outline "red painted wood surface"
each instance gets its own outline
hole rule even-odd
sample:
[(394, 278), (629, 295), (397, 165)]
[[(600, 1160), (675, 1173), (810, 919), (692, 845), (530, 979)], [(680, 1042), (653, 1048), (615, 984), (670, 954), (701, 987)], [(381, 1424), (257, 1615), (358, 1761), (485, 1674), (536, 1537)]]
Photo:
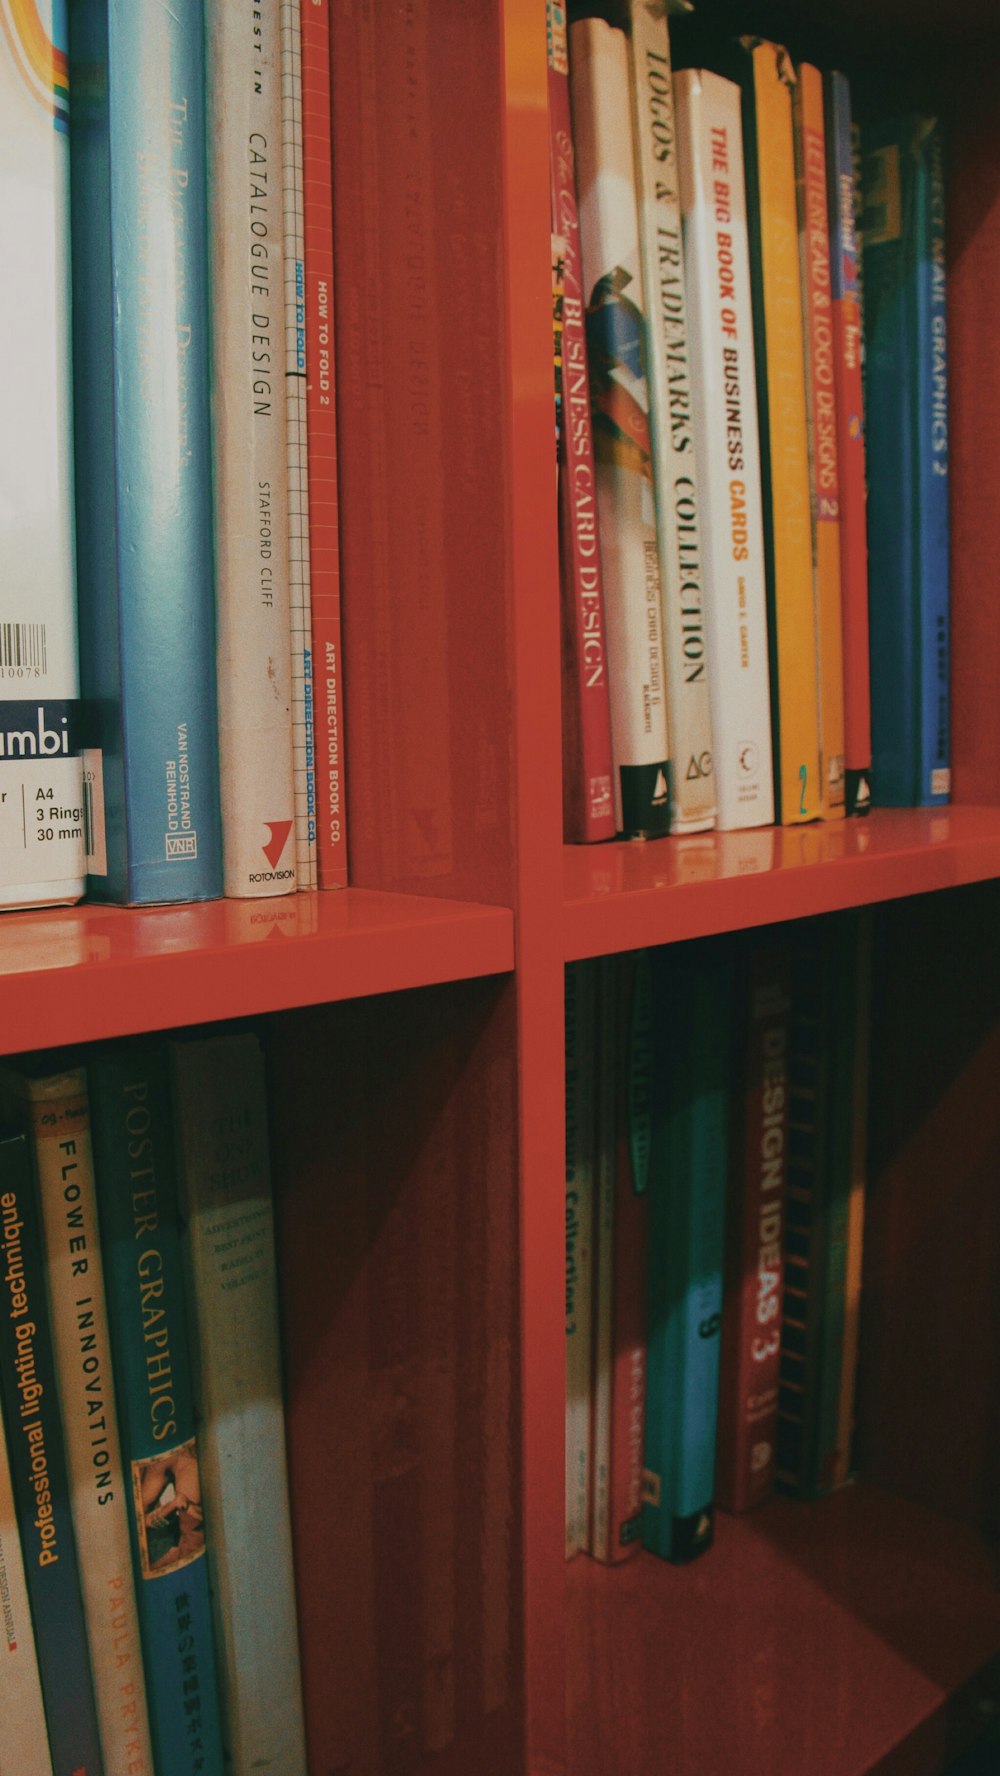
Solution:
[(129, 909), (92, 905), (0, 917), (0, 1052), (9, 1053), (241, 1016), (507, 970), (513, 966), (513, 919), (505, 909), (353, 889), (331, 894), (303, 894), (262, 901), (223, 900), (184, 907)]
[(566, 960), (623, 949), (686, 939), (976, 882), (1000, 874), (1000, 807), (955, 807), (922, 810), (875, 810), (865, 819), (736, 833), (713, 833), (648, 842), (619, 842), (607, 847), (565, 847), (563, 855), (564, 910), (562, 919)]
[(861, 1484), (812, 1505), (778, 1498), (739, 1519), (718, 1514), (714, 1550), (689, 1568), (674, 1568), (645, 1555), (636, 1563), (611, 1573), (580, 1556), (567, 1569), (569, 1636), (568, 1717), (572, 1776), (703, 1776), (726, 1771), (787, 1776), (862, 1776), (913, 1733), (924, 1732), (930, 1753), (913, 1767), (914, 1776), (940, 1776), (943, 1735), (927, 1731), (932, 1716), (1000, 1647), (1000, 1603), (994, 1558), (974, 1532)]

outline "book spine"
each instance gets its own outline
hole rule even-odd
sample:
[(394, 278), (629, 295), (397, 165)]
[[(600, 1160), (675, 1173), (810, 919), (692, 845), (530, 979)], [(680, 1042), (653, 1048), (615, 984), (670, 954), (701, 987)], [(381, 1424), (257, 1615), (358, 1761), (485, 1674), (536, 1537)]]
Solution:
[(221, 0), (206, 0), (211, 217), (212, 229), (213, 420), (219, 721), (225, 893), (236, 898), (292, 892), (297, 884), (292, 739), (281, 80), (279, 0), (259, 0), (250, 31), (241, 11)]
[(565, 977), (566, 1155), (566, 1558), (589, 1548), (593, 1265), (596, 1067), (595, 966), (585, 961), (567, 964)]
[(799, 268), (791, 89), (795, 78), (786, 52), (776, 44), (750, 39), (747, 46), (749, 65), (744, 65), (744, 134), (762, 464), (765, 559), (767, 577), (776, 814), (782, 825), (812, 819), (821, 812), (816, 627), (813, 591), (803, 325)]
[(646, 302), (651, 444), (663, 616), (668, 730), (672, 760), (670, 826), (673, 831), (702, 831), (715, 826), (716, 795), (701, 535), (702, 511), (699, 464), (693, 421), (691, 367), (670, 52), (666, 12), (660, 0), (631, 0), (629, 33), (631, 88), (641, 263)]
[[(208, 1555), (223, 1707), (223, 1736), (228, 1760), (234, 1770), (272, 1772), (274, 1776), (306, 1776), (287, 1479), (264, 1061), (257, 1037), (241, 1033), (170, 1043), (184, 1252), (191, 1314), (194, 1398), (206, 1516), (213, 1529)], [(261, 1593), (260, 1559), (267, 1549), (266, 1596)]]
[(0, 1083), (5, 1110), (24, 1126), (34, 1151), (73, 1523), (79, 1555), (80, 1581), (88, 1637), (98, 1723), (106, 1776), (150, 1776), (153, 1768), (114, 1387), (98, 1221), (86, 1077), (81, 1067), (41, 1078), (4, 1069)]
[(606, 956), (597, 965), (596, 1012), (594, 1218), (593, 1367), (590, 1552), (600, 1559), (608, 1559), (613, 1537), (611, 1510), (614, 1361), (616, 1133), (618, 1053), (625, 1034), (619, 1027), (615, 990), (616, 958)]
[(4, 312), (8, 367), (0, 456), (5, 552), (16, 567), (0, 590), (0, 907), (74, 901), (83, 893), (84, 853), (76, 619), (70, 381), (68, 60), (63, 9), (43, 0), (31, 18), (15, 9), (0, 33), (0, 191), (10, 229)]
[(880, 805), (914, 805), (919, 799), (916, 765), (917, 723), (917, 645), (915, 602), (914, 440), (913, 317), (908, 295), (904, 228), (912, 226), (912, 184), (906, 151), (898, 139), (898, 125), (891, 124), (863, 134), (863, 230), (865, 375), (864, 382), (868, 478), (867, 516), (870, 584), (879, 591), (869, 604), (871, 676), (872, 798)]
[(76, 511), (82, 690), (87, 705), (86, 832), (90, 891), (98, 898), (140, 903), (213, 898), (222, 889), (211, 501), (212, 465), (209, 405), (209, 329), (205, 194), (204, 18), (201, 0), (182, 0), (154, 11), (99, 2), (69, 9), (72, 78), (76, 95), (71, 123)]
[(206, 1560), (206, 1526), (193, 1410), (166, 1054), (159, 1045), (135, 1043), (92, 1056), (89, 1072), (95, 1170), (123, 1458), (130, 1489), (129, 1527), (145, 1666), (154, 1767), (178, 1776), (222, 1776), (224, 1765)]
[(642, 1536), (644, 1546), (666, 1559), (683, 1563), (708, 1550), (714, 1534), (714, 1486), (723, 1278), (728, 1075), (727, 996), (724, 967), (697, 956), (676, 957), (660, 953), (654, 957), (654, 1103), (651, 1163), (648, 1295), (649, 1336)]
[(823, 1294), (827, 1260), (829, 1070), (830, 1056), (826, 1027), (826, 998), (822, 954), (816, 935), (808, 937), (793, 962), (792, 1013), (789, 1061), (788, 1188), (787, 1192), (775, 1484), (776, 1490), (805, 1498), (813, 1492), (819, 1442)]
[(335, 320), (333, 251), (329, 0), (301, 0), (305, 311), (308, 478), (317, 850), (317, 874), (321, 889), (347, 885), (346, 781), (343, 766), (343, 697), (334, 334)]
[(806, 390), (820, 738), (820, 812), (825, 819), (842, 818), (845, 812), (844, 697), (841, 573), (841, 508), (835, 389), (835, 345), (832, 310), (827, 185), (827, 150), (824, 121), (822, 76), (817, 68), (804, 62), (799, 66), (793, 106), (794, 119), (803, 322), (806, 351)]
[(816, 1384), (817, 1400), (817, 1448), (808, 1481), (810, 1494), (821, 1495), (831, 1492), (840, 1459), (841, 1401), (846, 1328), (848, 1251), (853, 1170), (853, 1115), (858, 973), (855, 919), (849, 914), (832, 921), (826, 940), (826, 992), (828, 1005), (822, 1038), (828, 1050), (827, 1067), (828, 1086), (825, 1233), (824, 1263), (821, 1275), (811, 1281), (821, 1290), (820, 1317), (821, 1333)]
[(659, 563), (657, 550), (645, 346), (645, 325), (629, 102), (628, 50), (623, 33), (599, 19), (583, 19), (570, 26), (570, 76), (591, 395), (599, 537), (604, 583), (617, 830), (633, 836), (657, 836), (668, 831), (671, 795), (666, 714)]
[(103, 1769), (72, 1520), (36, 1191), (28, 1137), (23, 1131), (0, 1139), (0, 1256), (6, 1287), (4, 1311), (0, 1318), (0, 1389), (15, 1503), (17, 1511), (54, 1776), (99, 1776)]
[(0, 1625), (0, 1689), (4, 1704), (3, 1741), (0, 1750), (0, 1776), (51, 1776), (52, 1769), (24, 1563), (2, 1412), (0, 1412)]
[(856, 1015), (850, 1095), (851, 1142), (846, 1261), (845, 1265), (843, 1345), (835, 1457), (830, 1481), (834, 1488), (847, 1484), (853, 1472), (852, 1457), (860, 1326), (865, 1201), (867, 1185), (868, 1100), (871, 1048), (871, 1007), (873, 916), (869, 908), (857, 915), (856, 986)]
[(730, 1512), (743, 1512), (768, 1496), (773, 1489), (780, 1361), (780, 1328), (783, 1276), (783, 1231), (787, 1174), (788, 1124), (788, 1055), (791, 1000), (789, 957), (783, 948), (756, 948), (746, 975), (749, 1001), (741, 1088), (735, 1099), (734, 1150), (726, 1244), (726, 1288), (721, 1343), (717, 1503)]
[(289, 568), (289, 618), (291, 653), (291, 697), (297, 888), (305, 890), (317, 887), (315, 773), (310, 562), (304, 242), (302, 72), (300, 0), (281, 0), (282, 203), (284, 227), (285, 347)]
[(754, 345), (739, 88), (732, 82), (705, 71), (683, 70), (674, 78), (692, 371), (693, 417), (702, 500), (702, 540), (718, 825), (726, 830), (772, 824), (774, 817), (771, 717), (763, 525)]
[(611, 1450), (609, 1484), (609, 1535), (601, 1558), (617, 1563), (638, 1553), (640, 1548), (647, 1353), (645, 1268), (647, 1255), (649, 1163), (651, 1132), (652, 1053), (651, 1044), (652, 1010), (651, 971), (647, 953), (617, 959), (617, 1040), (612, 1335)]
[(615, 836), (615, 819), (605, 614), (597, 520), (595, 472), (574, 153), (571, 124), (565, 6), (561, 0), (546, 0), (552, 227), (562, 244), (562, 361), (561, 420), (558, 455), (563, 682), (564, 690), (563, 745), (564, 832), (567, 839), (588, 843)]
[(850, 90), (846, 77), (835, 71), (825, 76), (826, 126), (831, 293), (833, 310), (837, 450), (840, 484), (842, 645), (844, 669), (845, 781), (847, 812), (864, 812), (870, 803), (871, 735), (864, 411), (862, 383), (862, 327), (858, 245), (855, 211)]
[(918, 794), (920, 805), (948, 803), (950, 796), (950, 644), (948, 402), (945, 207), (942, 131), (938, 119), (925, 119), (919, 129), (916, 210), (915, 424), (917, 541), (916, 558), (919, 591)]

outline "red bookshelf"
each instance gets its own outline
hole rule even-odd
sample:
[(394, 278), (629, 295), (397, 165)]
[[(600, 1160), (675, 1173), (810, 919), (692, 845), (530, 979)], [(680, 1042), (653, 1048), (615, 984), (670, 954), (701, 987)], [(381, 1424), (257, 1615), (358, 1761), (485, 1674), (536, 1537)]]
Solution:
[[(353, 887), (339, 894), (137, 912), (91, 907), (0, 919), (0, 1047), (5, 1053), (246, 1015), (268, 1014), (288, 1393), (288, 1439), (311, 1772), (363, 1776), (761, 1776), (858, 1776), (882, 1759), (891, 1776), (939, 1776), (946, 1702), (1000, 1645), (1000, 1606), (984, 1533), (997, 1539), (1000, 1255), (1000, 586), (995, 535), (1000, 415), (1000, 61), (992, 1), (817, 1), (790, 10), (869, 63), (930, 42), (929, 80), (952, 119), (951, 285), (955, 802), (947, 811), (880, 811), (850, 824), (574, 849), (561, 844), (559, 661), (544, 0), (332, 6), (346, 771)], [(817, 1508), (780, 1503), (741, 1523), (723, 1521), (711, 1556), (680, 1572), (643, 1560), (621, 1573), (563, 1560), (565, 1202), (562, 1003), (564, 961), (878, 903), (878, 1082), (872, 1093), (873, 1273), (863, 1329), (859, 1412), (864, 1483)], [(791, 16), (766, 0), (746, 0), (745, 29)]]

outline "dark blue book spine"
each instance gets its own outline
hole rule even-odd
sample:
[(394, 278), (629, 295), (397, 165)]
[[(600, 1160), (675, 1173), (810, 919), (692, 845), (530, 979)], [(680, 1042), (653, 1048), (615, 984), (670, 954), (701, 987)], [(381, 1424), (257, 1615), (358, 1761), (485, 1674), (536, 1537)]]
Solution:
[(130, 1525), (155, 1765), (170, 1776), (223, 1776), (224, 1765), (206, 1558), (206, 1534), (198, 1462), (179, 1237), (177, 1192), (166, 1054), (156, 1045), (138, 1043), (92, 1058), (90, 1072), (95, 1167), (124, 1464), (133, 1495)]
[(210, 898), (221, 894), (221, 870), (209, 404), (203, 0), (143, 7), (132, 0), (79, 0), (70, 10), (74, 371), (78, 566), (82, 685), (89, 735), (88, 867), (92, 894), (138, 904)]
[(950, 800), (950, 714), (949, 691), (950, 620), (947, 342), (946, 338), (945, 197), (941, 124), (934, 118), (918, 120), (915, 206), (916, 252), (915, 283), (916, 399), (915, 403), (917, 482), (915, 550), (919, 592), (918, 803), (931, 805)]
[(865, 400), (868, 482), (868, 519), (873, 800), (884, 805), (914, 805), (918, 799), (917, 770), (918, 695), (917, 686), (918, 635), (914, 507), (916, 487), (914, 302), (906, 255), (913, 250), (912, 218), (913, 184), (898, 123), (865, 133), (863, 247), (865, 299)]
[(0, 1315), (0, 1389), (49, 1740), (53, 1776), (100, 1776), (103, 1770), (72, 1519), (50, 1323), (34, 1170), (27, 1135), (20, 1133), (0, 1138), (0, 1264), (3, 1268), (3, 1311)]
[(645, 1547), (672, 1561), (686, 1561), (708, 1549), (713, 1538), (715, 1465), (724, 1256), (726, 1171), (728, 1158), (729, 1020), (729, 976), (717, 959), (654, 953), (653, 1130), (649, 1189), (648, 1358), (642, 1536)]

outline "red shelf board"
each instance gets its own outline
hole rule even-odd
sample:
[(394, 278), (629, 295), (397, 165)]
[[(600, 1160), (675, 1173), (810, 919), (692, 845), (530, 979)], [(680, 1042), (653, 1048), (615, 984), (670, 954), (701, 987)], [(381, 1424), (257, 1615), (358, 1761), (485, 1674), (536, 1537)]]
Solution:
[(358, 889), (254, 901), (221, 900), (197, 905), (133, 909), (89, 905), (0, 916), (0, 1052), (10, 1053), (320, 1003), (513, 969), (513, 916), (509, 909)]
[(646, 843), (619, 841), (607, 846), (564, 846), (564, 957), (569, 960), (740, 929), (1000, 877), (1000, 807), (953, 807), (932, 809), (875, 810), (866, 818), (805, 826), (673, 837)]
[[(716, 1548), (691, 1567), (676, 1569), (647, 1556), (620, 1570), (607, 1570), (580, 1556), (567, 1569), (570, 1654), (568, 1672), (569, 1776), (706, 1776), (707, 1771), (781, 1772), (783, 1776), (860, 1776), (909, 1740), (923, 1744), (943, 1732), (943, 1704), (1000, 1649), (1000, 1602), (993, 1559), (972, 1530), (871, 1488), (859, 1485), (813, 1505), (777, 1499), (741, 1520), (718, 1515)], [(941, 1756), (933, 1750), (911, 1767), (938, 1771)]]

